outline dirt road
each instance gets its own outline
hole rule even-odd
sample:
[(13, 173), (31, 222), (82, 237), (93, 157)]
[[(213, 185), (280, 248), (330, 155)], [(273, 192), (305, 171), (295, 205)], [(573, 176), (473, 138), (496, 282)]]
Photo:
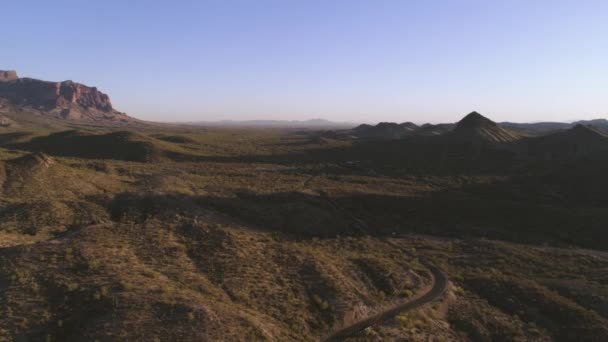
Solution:
[(439, 299), (447, 289), (448, 280), (446, 275), (434, 266), (427, 265), (433, 276), (433, 287), (420, 297), (412, 300), (395, 306), (368, 318), (364, 319), (342, 328), (321, 340), (326, 342), (333, 341), (340, 341), (346, 338), (362, 331), (368, 327), (376, 325), (388, 320), (391, 319), (398, 314), (418, 308), (437, 299)]

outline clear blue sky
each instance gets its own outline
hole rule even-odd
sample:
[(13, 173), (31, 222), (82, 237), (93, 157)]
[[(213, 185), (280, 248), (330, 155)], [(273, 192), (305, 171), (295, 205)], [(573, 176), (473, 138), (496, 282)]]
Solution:
[(20, 0), (2, 2), (2, 35), (0, 69), (17, 69), (21, 75), (56, 81), (70, 79), (98, 87), (109, 94), (118, 109), (140, 118), (154, 120), (303, 119), (320, 117), (344, 121), (405, 121), (426, 122), (455, 121), (468, 112), (476, 110), (496, 120), (529, 121), (606, 117), (608, 110), (608, 1), (510, 0), (463, 1), (351, 0), (202, 0), (198, 1), (110, 0), (99, 1), (53, 0)]

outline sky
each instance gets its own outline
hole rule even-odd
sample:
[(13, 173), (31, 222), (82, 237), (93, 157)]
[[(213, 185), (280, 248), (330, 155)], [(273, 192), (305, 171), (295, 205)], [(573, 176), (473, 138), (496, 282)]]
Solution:
[(419, 0), (200, 0), (196, 1), (120, 0), (89, 1), (75, 0), (2, 1), (0, 69), (15, 69), (23, 76), (55, 81), (72, 80), (99, 88), (109, 94), (116, 108), (138, 118), (157, 121), (193, 121), (269, 119), (298, 120), (317, 118), (353, 122), (403, 121), (424, 122), (455, 122), (467, 113), (475, 110), (497, 121), (564, 121), (608, 116), (608, 1), (514, 0), (459, 1)]

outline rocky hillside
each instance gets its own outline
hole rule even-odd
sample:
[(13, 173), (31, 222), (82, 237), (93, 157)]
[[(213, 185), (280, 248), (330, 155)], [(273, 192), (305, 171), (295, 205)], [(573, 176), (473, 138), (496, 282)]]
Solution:
[(16, 71), (0, 71), (0, 98), (21, 109), (25, 109), (58, 118), (76, 120), (129, 122), (134, 120), (128, 116), (114, 109), (108, 96), (95, 88), (71, 81), (55, 82), (44, 81), (30, 78), (18, 78)]
[(382, 122), (374, 126), (366, 124), (362, 124), (354, 129), (354, 132), (357, 137), (367, 139), (398, 139), (409, 135), (413, 132), (418, 128), (415, 124), (408, 122), (400, 124), (387, 122)]
[(480, 114), (476, 112), (472, 112), (459, 121), (453, 131), (453, 136), (463, 139), (470, 140), (480, 140), (495, 143), (502, 143), (511, 142), (517, 140), (521, 137), (519, 134), (498, 126), (496, 123)]
[(529, 154), (536, 157), (541, 157), (545, 159), (558, 159), (605, 154), (608, 150), (608, 137), (595, 128), (578, 124), (572, 128), (532, 139), (524, 142)]
[[(0, 132), (0, 341), (320, 341), (342, 327), (419, 296), (434, 282), (428, 264), (442, 270), (451, 282), (444, 297), (414, 311), (404, 312), (357, 335), (351, 341), (608, 341), (608, 260), (605, 223), (608, 219), (606, 160), (571, 161), (514, 157), (501, 151), (434, 136), (350, 143), (333, 139), (317, 140), (315, 131), (297, 131), (165, 127), (113, 130), (85, 125), (78, 130), (57, 132), (31, 128), (24, 123), (19, 130)], [(576, 131), (567, 134), (595, 137), (588, 131)]]
[(463, 142), (478, 142), (501, 143), (512, 142), (522, 137), (522, 134), (500, 126), (493, 121), (476, 112), (471, 112), (458, 122), (454, 123), (432, 124), (428, 123), (420, 126), (410, 122), (399, 123), (389, 122), (382, 122), (376, 125), (363, 124), (351, 130), (346, 130), (334, 132), (325, 136), (332, 138), (344, 138), (342, 139), (354, 138), (370, 140), (394, 140), (414, 136), (423, 136), (428, 137), (439, 136), (443, 136)]

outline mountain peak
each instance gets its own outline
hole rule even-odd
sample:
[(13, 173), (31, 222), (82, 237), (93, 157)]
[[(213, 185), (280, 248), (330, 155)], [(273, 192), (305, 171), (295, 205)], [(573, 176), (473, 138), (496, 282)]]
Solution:
[(496, 123), (477, 112), (473, 111), (467, 115), (457, 123), (457, 128), (469, 128), (487, 126), (496, 126)]
[(519, 139), (519, 135), (515, 133), (500, 127), (493, 121), (487, 118), (475, 111), (473, 111), (467, 115), (461, 120), (458, 122), (454, 130), (454, 135), (460, 139), (471, 140), (471, 139), (476, 141), (480, 140), (495, 143), (504, 143), (513, 141)]

